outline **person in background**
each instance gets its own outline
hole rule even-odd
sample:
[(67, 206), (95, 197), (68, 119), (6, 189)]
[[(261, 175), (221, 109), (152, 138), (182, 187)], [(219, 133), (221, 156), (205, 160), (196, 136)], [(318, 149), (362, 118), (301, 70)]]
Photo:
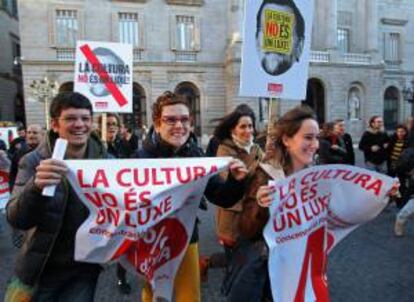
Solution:
[(396, 164), (396, 172), (402, 184), (405, 188), (402, 194), (402, 198), (400, 203), (397, 203), (397, 207), (401, 210), (397, 213), (394, 227), (394, 232), (395, 236), (400, 237), (404, 236), (404, 229), (405, 225), (411, 216), (412, 217), (414, 214), (414, 145), (409, 145), (402, 153), (399, 158)]
[[(216, 127), (213, 137), (217, 138), (219, 144), (216, 156), (230, 156), (241, 160), (246, 166), (249, 171), (247, 178), (247, 182), (264, 155), (259, 145), (254, 143), (254, 136), (256, 131), (255, 126), (256, 119), (253, 111), (248, 105), (239, 105), (234, 111), (222, 118), (220, 124)], [(209, 257), (201, 257), (200, 262), (201, 276), (206, 278), (207, 274), (207, 268), (212, 267), (221, 267), (230, 260), (233, 247), (237, 244), (239, 238), (238, 229), (239, 216), (242, 210), (241, 200), (229, 208), (225, 208), (217, 207), (216, 216), (216, 230), (219, 242), (223, 246), (225, 254), (214, 254)], [(225, 180), (228, 176), (228, 171), (221, 173), (221, 177)]]
[(135, 154), (138, 149), (139, 143), (139, 139), (137, 135), (133, 132), (133, 130), (130, 125), (128, 125), (122, 124), (120, 129), (121, 145), (121, 157), (124, 158), (129, 158), (134, 154)]
[[(119, 136), (120, 124), (120, 118), (118, 114), (114, 113), (107, 113), (106, 124), (106, 140), (107, 152), (112, 156), (116, 158), (123, 158), (123, 153), (120, 135)], [(117, 263), (117, 285), (118, 289), (122, 294), (129, 295), (131, 291), (131, 287), (127, 280), (126, 275), (126, 271), (124, 267), (119, 263)], [(102, 115), (98, 119), (98, 124), (102, 130)]]
[[(18, 170), (19, 163), (23, 156), (37, 148), (43, 139), (44, 135), (44, 131), (40, 125), (36, 124), (32, 124), (27, 127), (26, 139), (27, 143), (20, 149), (17, 152), (11, 161), (11, 164), (9, 176), (9, 183), (10, 191), (14, 190), (13, 189)], [(20, 248), (23, 244), (24, 236), (24, 232), (18, 230), (13, 228), (12, 233), (12, 240), (13, 244), (16, 248)]]
[(391, 136), (390, 140), (390, 144), (388, 150), (389, 151), (387, 165), (388, 163), (388, 175), (392, 177), (396, 177), (396, 166), (398, 161), (401, 154), (408, 146), (408, 131), (405, 125), (401, 124), (397, 126), (395, 133)]
[[(152, 116), (153, 124), (145, 140), (141, 149), (136, 153), (136, 158), (178, 158), (201, 157), (205, 156), (203, 151), (197, 144), (195, 136), (191, 131), (191, 116), (190, 107), (186, 100), (181, 96), (167, 90), (157, 98), (152, 107)], [(191, 301), (195, 302), (200, 301), (200, 278), (198, 244), (198, 228), (196, 223), (192, 235), (189, 245), (175, 277), (174, 286), (175, 301)], [(229, 176), (225, 182), (217, 175), (211, 178), (208, 183), (204, 193), (209, 201), (224, 207), (230, 207), (240, 200), (244, 193), (244, 179), (248, 172), (244, 164), (235, 158), (230, 163), (230, 171)], [(143, 289), (141, 301), (146, 302), (152, 301), (153, 296), (150, 284), (146, 282)]]
[(10, 159), (13, 160), (13, 157), (16, 155), (17, 151), (26, 147), (26, 130), (24, 126), (21, 122), (19, 122), (15, 125), (17, 125), (17, 131), (18, 137), (13, 139), (10, 143), (8, 152), (9, 156)]
[(18, 150), (14, 156), (11, 161), (11, 165), (9, 177), (9, 182), (10, 190), (12, 191), (17, 174), (18, 169), (18, 165), (22, 157), (26, 154), (36, 149), (42, 140), (44, 135), (44, 132), (42, 128), (39, 124), (32, 124), (27, 127), (26, 139), (26, 143)]
[(341, 136), (337, 135), (334, 131), (334, 123), (325, 123), (322, 128), (320, 139), (320, 146), (318, 154), (319, 155), (318, 160), (318, 164), (345, 164), (346, 160), (347, 152), (345, 144)]
[(369, 121), (369, 125), (367, 129), (363, 134), (359, 144), (359, 148), (364, 154), (365, 165), (367, 169), (386, 174), (387, 172), (387, 167), (388, 149), (390, 140), (387, 134), (383, 128), (383, 121), (382, 117), (376, 115), (371, 117)]
[(346, 129), (345, 122), (343, 119), (337, 119), (333, 121), (334, 125), (334, 133), (342, 139), (345, 145), (345, 147), (347, 152), (344, 163), (350, 165), (355, 165), (355, 155), (354, 151), (352, 138), (350, 134), (346, 133)]

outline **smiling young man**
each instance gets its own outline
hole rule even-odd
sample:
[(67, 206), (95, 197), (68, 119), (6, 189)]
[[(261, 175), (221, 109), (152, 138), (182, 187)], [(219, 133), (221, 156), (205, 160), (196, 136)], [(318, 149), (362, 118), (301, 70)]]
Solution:
[[(32, 301), (93, 301), (96, 283), (100, 270), (100, 266), (96, 264), (82, 263), (74, 260), (75, 236), (78, 228), (88, 216), (88, 210), (79, 199), (65, 177), (67, 167), (63, 161), (50, 159), (56, 139), (61, 138), (68, 140), (68, 145), (65, 158), (78, 159), (107, 158), (106, 152), (98, 137), (91, 136), (92, 124), (92, 107), (90, 101), (81, 94), (72, 92), (59, 93), (51, 102), (50, 111), (52, 130), (48, 132), (44, 141), (32, 152), (23, 157), (21, 161), (12, 196), (7, 206), (7, 219), (13, 227), (26, 232), (25, 242), (17, 258), (15, 273), (17, 277), (12, 284), (25, 284), (36, 288)], [(43, 188), (50, 185), (58, 185), (54, 197), (45, 197), (41, 195)], [(12, 299), (12, 286), (9, 286), (6, 298)]]

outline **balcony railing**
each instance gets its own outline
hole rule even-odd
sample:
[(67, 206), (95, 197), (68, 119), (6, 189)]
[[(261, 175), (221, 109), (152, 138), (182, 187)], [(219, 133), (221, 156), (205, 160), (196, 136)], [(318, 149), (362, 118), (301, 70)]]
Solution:
[(319, 62), (328, 63), (331, 61), (330, 57), (330, 53), (329, 52), (319, 51), (311, 51), (310, 61), (313, 62)]
[(197, 61), (197, 52), (195, 51), (186, 51), (178, 50), (180, 51), (175, 51), (175, 61), (180, 62), (193, 62)]
[(56, 51), (56, 57), (58, 61), (71, 61), (75, 60), (75, 49), (73, 48), (57, 48)]
[(354, 53), (346, 53), (344, 54), (343, 55), (344, 63), (353, 64), (371, 64), (371, 55)]
[(346, 53), (335, 55), (335, 53), (331, 53), (326, 51), (311, 51), (310, 61), (320, 63), (334, 63), (357, 64), (363, 64), (367, 65), (372, 63), (372, 59), (371, 55), (367, 54), (353, 53)]

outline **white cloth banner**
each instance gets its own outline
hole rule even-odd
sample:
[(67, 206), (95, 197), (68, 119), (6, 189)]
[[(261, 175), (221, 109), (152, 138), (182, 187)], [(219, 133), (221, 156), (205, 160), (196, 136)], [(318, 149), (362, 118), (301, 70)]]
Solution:
[(329, 301), (329, 296), (326, 275), (327, 255), (336, 244), (359, 225), (376, 217), (385, 207), (388, 201), (387, 194), (396, 180), (385, 175), (352, 166), (342, 165), (325, 165), (306, 169), (276, 183), (276, 192), (270, 211), (270, 219), (264, 230), (264, 236), (269, 248), (269, 261), (268, 265), (274, 300), (279, 302), (304, 301)]
[(9, 184), (9, 171), (1, 170), (0, 168), (0, 211), (3, 211), (5, 208), (8, 201), (10, 197)]
[(106, 263), (113, 260), (126, 262), (134, 267), (137, 272), (143, 274), (152, 285), (154, 301), (161, 298), (171, 301), (174, 277), (188, 245), (193, 230), (199, 203), (209, 178), (227, 167), (231, 158), (199, 158), (108, 160), (66, 160), (69, 170), (68, 179), (82, 201), (89, 208), (90, 215), (76, 233), (75, 260), (96, 263)]

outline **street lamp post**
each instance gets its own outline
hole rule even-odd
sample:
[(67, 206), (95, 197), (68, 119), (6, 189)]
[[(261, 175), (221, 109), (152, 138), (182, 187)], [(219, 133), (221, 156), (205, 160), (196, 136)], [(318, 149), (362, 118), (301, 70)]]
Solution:
[(58, 83), (55, 81), (50, 81), (47, 77), (43, 77), (45, 78), (39, 81), (37, 80), (33, 80), (33, 81), (30, 85), (31, 91), (34, 97), (40, 102), (44, 104), (45, 117), (46, 121), (46, 129), (48, 130), (50, 129), (49, 108), (49, 100), (55, 96), (57, 94), (58, 90)]

